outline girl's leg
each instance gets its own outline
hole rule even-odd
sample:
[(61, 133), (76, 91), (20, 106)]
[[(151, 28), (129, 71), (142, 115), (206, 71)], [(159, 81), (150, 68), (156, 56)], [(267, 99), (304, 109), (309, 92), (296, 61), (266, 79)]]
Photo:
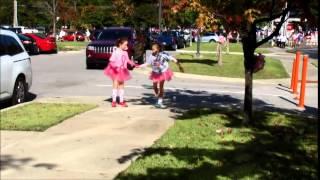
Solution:
[(119, 91), (120, 104), (123, 106), (127, 106), (126, 105), (124, 101), (124, 82), (119, 82), (119, 87), (118, 85)]
[(117, 96), (118, 92), (117, 94), (118, 90), (118, 81), (114, 80), (113, 82), (112, 95), (112, 103), (115, 103), (116, 101)]
[(164, 85), (165, 81), (161, 81), (159, 84), (160, 87), (159, 88), (158, 103), (160, 105), (162, 105), (164, 93)]
[(159, 93), (158, 84), (158, 82), (153, 82), (153, 87), (155, 96), (158, 97)]

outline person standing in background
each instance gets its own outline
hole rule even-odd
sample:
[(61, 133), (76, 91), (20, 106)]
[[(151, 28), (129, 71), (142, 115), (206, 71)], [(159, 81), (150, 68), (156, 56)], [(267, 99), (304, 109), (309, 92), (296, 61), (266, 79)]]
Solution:
[(90, 34), (91, 34), (88, 28), (86, 30), (86, 38), (89, 43), (90, 40)]

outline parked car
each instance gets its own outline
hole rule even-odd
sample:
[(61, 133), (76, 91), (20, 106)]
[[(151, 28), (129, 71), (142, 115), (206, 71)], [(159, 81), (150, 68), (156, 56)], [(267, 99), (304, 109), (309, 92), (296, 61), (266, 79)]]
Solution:
[(103, 30), (98, 29), (93, 31), (90, 33), (89, 39), (92, 41), (96, 40), (101, 32)]
[(31, 61), (30, 57), (18, 37), (15, 33), (8, 30), (0, 30), (0, 64), (1, 72), (0, 81), (0, 101), (10, 100), (13, 105), (25, 102), (29, 90), (32, 84), (32, 76)]
[(152, 44), (157, 42), (157, 39), (159, 35), (157, 32), (149, 32), (145, 33), (146, 44), (146, 48), (151, 49)]
[(179, 31), (170, 31), (170, 32), (173, 36), (175, 39), (177, 43), (177, 47), (178, 49), (185, 48), (187, 46), (187, 42), (184, 38), (183, 34)]
[[(212, 32), (208, 32), (204, 33), (201, 37), (201, 42), (210, 42), (208, 43), (218, 42), (219, 38), (219, 37), (216, 33)], [(196, 43), (197, 42), (197, 38), (195, 38)]]
[(57, 47), (57, 46), (55, 38), (51, 37), (47, 37), (43, 34), (37, 33), (38, 34), (32, 33), (28, 33), (26, 34), (22, 34), (34, 40), (35, 40), (38, 47), (39, 53), (45, 52), (49, 52), (56, 53), (58, 52)]
[(238, 32), (236, 31), (234, 31), (230, 33), (231, 37), (229, 40), (230, 43), (236, 43), (240, 41), (241, 41), (241, 39)]
[(132, 57), (133, 53), (134, 38), (134, 31), (132, 28), (126, 27), (108, 27), (110, 28), (103, 29), (97, 39), (89, 43), (86, 49), (86, 65), (87, 69), (95, 68), (98, 64), (104, 67), (108, 64), (111, 54), (115, 48), (115, 43), (117, 39), (124, 37), (128, 38), (128, 51), (129, 57)]
[(80, 32), (75, 32), (77, 33), (73, 32), (67, 32), (67, 35), (66, 35), (62, 37), (63, 41), (75, 41), (73, 40), (80, 41), (85, 41), (85, 36), (84, 34)]
[(164, 31), (166, 32), (161, 32), (157, 39), (157, 42), (162, 45), (163, 48), (166, 49), (176, 50), (178, 47), (178, 42), (176, 36), (170, 31)]
[(184, 37), (183, 31), (171, 31), (171, 32), (175, 38), (177, 42), (178, 48), (178, 49), (188, 47), (186, 46), (190, 46), (190, 40), (186, 40)]
[(22, 29), (17, 27), (13, 28), (15, 27), (8, 26), (4, 26), (0, 28), (2, 29), (9, 30), (13, 32), (18, 34), (22, 33)]
[(27, 52), (31, 55), (35, 54), (39, 54), (39, 47), (37, 45), (35, 40), (31, 38), (21, 34), (17, 34), (19, 38), (24, 46)]

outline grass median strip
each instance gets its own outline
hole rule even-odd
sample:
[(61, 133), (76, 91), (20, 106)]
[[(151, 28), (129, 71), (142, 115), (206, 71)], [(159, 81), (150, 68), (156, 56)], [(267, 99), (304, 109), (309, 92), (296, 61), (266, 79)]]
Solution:
[[(239, 78), (243, 78), (244, 74), (243, 57), (236, 55), (222, 55), (223, 66), (218, 66), (215, 54), (203, 54), (203, 57), (199, 59), (193, 57), (193, 54), (181, 54), (176, 57), (183, 66), (186, 74), (187, 73), (201, 75), (215, 76), (222, 77)], [(282, 64), (279, 60), (267, 57), (264, 69), (259, 72), (254, 74), (254, 79), (268, 79), (287, 78), (289, 77)], [(175, 64), (171, 64), (172, 70), (178, 72), (179, 70)]]
[(243, 117), (241, 112), (230, 110), (202, 109), (199, 109), (190, 111), (177, 119), (172, 127), (151, 147), (146, 149), (136, 161), (132, 163), (128, 169), (120, 173), (116, 178), (117, 180), (152, 179), (187, 179), (191, 180), (220, 179), (317, 179), (318, 156), (317, 141), (317, 120), (313, 119), (305, 118), (285, 113), (269, 112), (256, 112), (255, 121), (255, 125), (249, 126), (242, 125)]
[(43, 131), (69, 118), (86, 111), (93, 109), (98, 106), (91, 104), (68, 104), (60, 103), (62, 104), (54, 103), (31, 103), (26, 105), (7, 110), (1, 110), (1, 130), (11, 130), (34, 131)]
[(76, 51), (80, 50), (85, 49), (89, 42), (71, 42), (73, 41), (69, 42), (68, 41), (66, 42), (57, 42), (58, 50), (61, 51)]
[[(200, 52), (203, 51), (216, 51), (217, 43), (200, 43)], [(229, 43), (229, 51), (232, 52), (243, 52), (242, 45), (241, 43)], [(197, 49), (197, 43), (193, 41), (192, 46), (182, 49), (183, 50), (189, 50), (196, 51)], [(263, 53), (270, 53), (270, 51), (265, 48), (259, 48), (255, 51), (258, 53), (258, 52)], [(226, 51), (226, 47), (224, 47), (222, 49), (224, 53)]]

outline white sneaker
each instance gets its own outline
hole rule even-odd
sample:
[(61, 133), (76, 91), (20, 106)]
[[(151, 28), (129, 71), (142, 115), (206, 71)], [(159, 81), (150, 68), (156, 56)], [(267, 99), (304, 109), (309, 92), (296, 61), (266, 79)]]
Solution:
[(161, 103), (157, 103), (155, 106), (155, 107), (163, 109), (167, 107)]

